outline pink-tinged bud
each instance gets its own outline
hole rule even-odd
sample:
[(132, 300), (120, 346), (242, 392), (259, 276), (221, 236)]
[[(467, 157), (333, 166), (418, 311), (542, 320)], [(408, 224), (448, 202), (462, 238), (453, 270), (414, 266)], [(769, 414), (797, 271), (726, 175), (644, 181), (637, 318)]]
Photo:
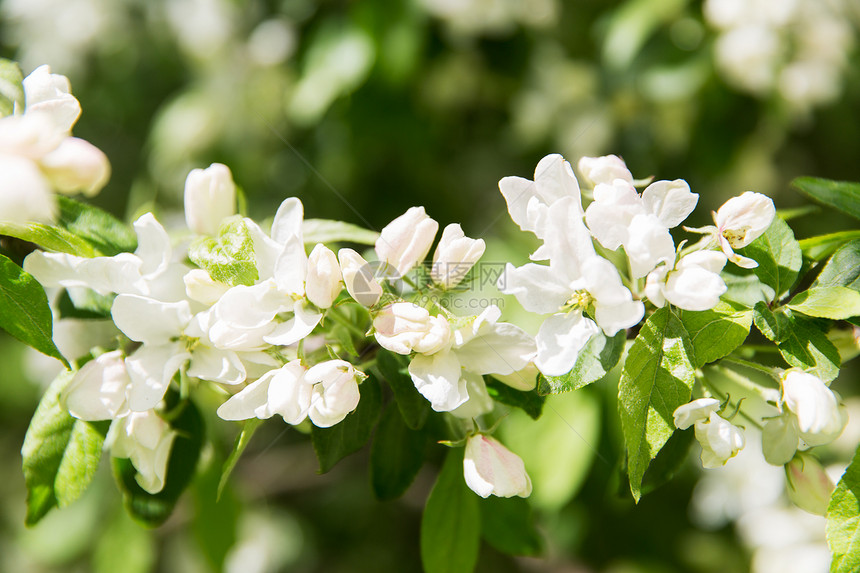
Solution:
[(93, 145), (86, 141), (75, 137), (68, 137), (58, 147), (43, 157), (40, 162), (43, 171), (57, 191), (65, 194), (80, 192), (88, 196), (92, 196), (98, 193), (108, 181), (111, 172), (109, 160), (104, 153)]
[(798, 453), (785, 467), (788, 497), (796, 506), (810, 513), (825, 516), (831, 495), (834, 490), (834, 485), (819, 462), (812, 455)]
[(451, 340), (451, 330), (448, 321), (443, 317), (430, 315), (426, 309), (413, 303), (407, 302), (398, 302), (386, 306), (374, 318), (373, 325), (377, 342), (383, 347), (393, 352), (406, 355), (413, 351), (424, 354), (433, 354), (449, 345)]
[(449, 224), (443, 231), (442, 236), (434, 254), (432, 267), (430, 275), (434, 282), (445, 289), (450, 289), (460, 283), (465, 276), (483, 254), (485, 250), (485, 242), (481, 239), (472, 239), (465, 236), (459, 224)]
[(375, 247), (379, 260), (387, 263), (396, 269), (400, 276), (404, 275), (416, 265), (424, 260), (430, 249), (438, 229), (438, 223), (427, 216), (423, 207), (412, 207), (405, 213), (392, 221), (382, 229), (380, 236), (375, 243)]
[(189, 228), (198, 234), (215, 235), (222, 220), (235, 214), (236, 188), (229, 168), (223, 164), (215, 163), (206, 169), (195, 169), (190, 172), (186, 180), (184, 200), (186, 221)]
[(305, 288), (307, 298), (319, 308), (329, 308), (340, 293), (343, 287), (341, 270), (336, 255), (329, 249), (319, 242), (314, 248), (308, 258), (308, 270)]
[(464, 461), (464, 476), (467, 486), (481, 497), (486, 498), (491, 494), (500, 497), (528, 497), (532, 490), (532, 484), (521, 458), (509, 450), (494, 438), (481, 434), (477, 434), (470, 437), (466, 443)]

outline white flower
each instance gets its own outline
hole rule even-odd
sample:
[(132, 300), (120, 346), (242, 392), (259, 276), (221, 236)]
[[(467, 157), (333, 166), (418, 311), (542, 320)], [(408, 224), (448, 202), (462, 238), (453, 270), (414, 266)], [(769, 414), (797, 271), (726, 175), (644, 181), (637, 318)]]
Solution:
[(313, 424), (323, 428), (332, 426), (340, 422), (358, 406), (360, 396), (357, 377), (360, 375), (349, 362), (341, 360), (331, 360), (312, 366), (305, 375), (305, 381), (313, 386), (313, 390), (308, 411), (308, 416)]
[(631, 185), (634, 183), (634, 179), (624, 161), (619, 157), (615, 155), (608, 155), (599, 157), (581, 157), (578, 163), (578, 169), (585, 179), (595, 185), (599, 183), (603, 183), (612, 184), (614, 180), (620, 179)]
[(345, 287), (352, 298), (366, 307), (372, 307), (378, 302), (383, 292), (383, 288), (376, 279), (373, 267), (353, 249), (343, 248), (338, 251), (338, 257)]
[(81, 107), (78, 101), (71, 93), (71, 87), (68, 78), (59, 74), (52, 74), (48, 65), (42, 65), (29, 74), (23, 81), (23, 85), (25, 97), (25, 113), (39, 113), (49, 117), (60, 132), (69, 132), (81, 113)]
[(331, 250), (319, 243), (314, 248), (308, 258), (308, 271), (305, 288), (307, 298), (319, 308), (330, 308), (343, 288), (342, 274), (337, 258)]
[(550, 208), (555, 202), (566, 197), (574, 197), (577, 204), (581, 204), (579, 185), (570, 165), (560, 154), (550, 154), (541, 159), (535, 170), (534, 181), (512, 176), (501, 179), (499, 183), (500, 190), (506, 201), (509, 213), (512, 219), (522, 230), (532, 232), (539, 238), (545, 238), (547, 234), (544, 227)]
[(110, 176), (110, 164), (105, 154), (91, 143), (75, 137), (68, 137), (53, 150), (42, 157), (40, 163), (43, 172), (57, 191), (66, 194), (80, 192), (88, 196), (92, 196), (98, 193), (106, 184)]
[(794, 456), (799, 444), (799, 431), (797, 427), (797, 418), (790, 412), (786, 411), (782, 415), (768, 419), (765, 423), (762, 430), (762, 450), (764, 458), (769, 464), (779, 466), (788, 463)]
[(229, 285), (214, 280), (205, 269), (191, 269), (183, 276), (183, 280), (188, 298), (206, 305), (210, 306), (217, 302), (229, 289)]
[[(538, 352), (535, 363), (544, 375), (561, 375), (567, 373), (574, 365), (580, 351), (592, 336), (602, 329), (607, 336), (613, 336), (620, 330), (637, 324), (644, 315), (644, 305), (639, 301), (634, 301), (630, 292), (623, 284), (615, 266), (595, 254), (590, 234), (582, 222), (578, 199), (570, 197), (555, 201), (543, 228), (548, 232), (544, 249), (550, 259), (550, 266), (530, 263), (518, 268), (508, 264), (498, 283), (502, 293), (515, 295), (526, 311), (544, 314), (554, 313), (544, 321), (536, 338)], [(593, 307), (594, 320), (586, 317), (583, 312)]]
[(383, 228), (375, 244), (375, 249), (379, 260), (388, 264), (398, 271), (399, 276), (403, 276), (417, 264), (423, 261), (430, 249), (438, 229), (438, 223), (426, 215), (424, 207), (412, 207)]
[(785, 372), (782, 379), (783, 399), (786, 407), (796, 416), (799, 435), (808, 446), (822, 445), (833, 441), (842, 431), (847, 421), (844, 416), (834, 393), (818, 378), (800, 370), (792, 369)]
[(476, 240), (466, 237), (459, 224), (449, 224), (443, 231), (442, 236), (434, 254), (430, 275), (433, 281), (443, 288), (448, 289), (455, 287), (465, 276), (483, 254), (485, 250), (485, 242), (481, 239)]
[(154, 410), (143, 412), (134, 412), (113, 422), (106, 438), (105, 445), (110, 451), (112, 456), (120, 458), (129, 458), (138, 472), (135, 478), (138, 484), (149, 493), (154, 494), (162, 490), (165, 482), (170, 452), (176, 433)]
[(215, 235), (222, 220), (235, 214), (236, 188), (231, 172), (227, 166), (219, 163), (214, 163), (205, 169), (193, 169), (188, 175), (185, 183), (184, 198), (184, 204), (186, 221), (189, 228), (198, 234)]
[(700, 398), (678, 407), (673, 414), (675, 427), (681, 430), (685, 430), (697, 422), (708, 420), (711, 413), (716, 412), (720, 409), (720, 402), (713, 398)]
[(647, 275), (645, 290), (646, 296), (658, 307), (663, 307), (666, 301), (684, 310), (701, 311), (713, 308), (719, 301), (720, 296), (728, 289), (719, 274), (726, 262), (726, 258), (721, 252), (709, 251), (696, 251), (681, 258), (671, 271), (668, 265), (662, 265)]
[(251, 418), (267, 419), (276, 414), (281, 415), (286, 423), (294, 425), (301, 423), (307, 416), (310, 407), (313, 387), (304, 380), (306, 370), (299, 360), (293, 360), (280, 368), (271, 370), (233, 396), (218, 408), (217, 415), (225, 420), (243, 420)]
[(466, 483), (470, 489), (483, 498), (487, 498), (491, 494), (500, 497), (528, 497), (532, 490), (532, 484), (521, 458), (506, 448), (498, 441), (492, 437), (481, 434), (470, 436), (465, 446), (464, 465), (464, 476)]
[(129, 412), (127, 400), (131, 380), (127, 372), (122, 351), (116, 350), (101, 355), (85, 364), (75, 375), (72, 381), (64, 390), (61, 396), (61, 402), (75, 418), (88, 421), (111, 420), (125, 415)]
[[(416, 354), (410, 363), (408, 370), (417, 390), (428, 400), (435, 411), (451, 411), (472, 399), (472, 394), (480, 402), (482, 394), (486, 392), (482, 376), (486, 374), (511, 374), (525, 368), (534, 358), (536, 350), (534, 340), (526, 333), (512, 324), (496, 322), (501, 313), (498, 307), (491, 306), (480, 315), (473, 318), (452, 333), (451, 341), (433, 354)], [(480, 405), (475, 405), (475, 411), (484, 410)], [(476, 389), (471, 393), (469, 387)]]
[(748, 191), (739, 196), (728, 200), (714, 215), (720, 246), (728, 260), (743, 268), (754, 268), (758, 264), (753, 260), (736, 254), (734, 250), (748, 245), (766, 231), (771, 224), (775, 216), (775, 208), (771, 199), (764, 195)]
[[(26, 158), (10, 155), (0, 152), (0, 171), (3, 175), (0, 179), (0, 221), (19, 223), (29, 222), (51, 223), (55, 217), (57, 209), (49, 184), (34, 162)], [(2, 119), (0, 119), (0, 128), (2, 128)]]
[(376, 340), (382, 347), (395, 353), (407, 355), (414, 351), (424, 354), (432, 354), (440, 350), (450, 343), (451, 331), (447, 318), (437, 315), (430, 315), (428, 310), (414, 303), (408, 302), (397, 302), (385, 306), (376, 315), (373, 320), (373, 325)]
[(702, 447), (701, 459), (703, 467), (711, 469), (722, 466), (740, 450), (744, 447), (745, 442), (742, 430), (712, 411), (707, 421), (701, 420), (695, 422), (695, 435)]

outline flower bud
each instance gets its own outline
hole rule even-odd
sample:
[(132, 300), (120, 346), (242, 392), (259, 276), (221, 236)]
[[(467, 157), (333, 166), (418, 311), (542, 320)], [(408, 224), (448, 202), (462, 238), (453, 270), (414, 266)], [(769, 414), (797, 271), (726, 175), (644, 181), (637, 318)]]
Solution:
[(340, 422), (358, 406), (360, 395), (357, 380), (358, 374), (351, 363), (341, 360), (331, 360), (311, 367), (305, 375), (305, 382), (314, 385), (308, 415), (313, 424), (322, 428), (330, 427)]
[(127, 416), (116, 420), (112, 425), (105, 442), (114, 457), (129, 459), (138, 472), (134, 478), (142, 488), (151, 494), (159, 493), (164, 487), (170, 450), (176, 433), (153, 409), (143, 412), (133, 412)]
[(678, 262), (674, 271), (669, 272), (663, 291), (663, 295), (668, 302), (684, 310), (701, 311), (712, 309), (719, 301), (720, 296), (727, 291), (727, 286), (719, 274), (726, 262), (725, 254), (714, 251), (697, 251), (684, 256)]
[(632, 185), (634, 180), (632, 175), (624, 162), (619, 156), (612, 155), (597, 157), (582, 157), (578, 163), (578, 168), (583, 177), (594, 185), (601, 183), (612, 184), (614, 180), (621, 179)]
[(190, 172), (186, 180), (184, 200), (186, 221), (189, 228), (198, 234), (213, 235), (217, 233), (220, 222), (225, 218), (235, 214), (236, 188), (229, 168), (222, 164), (214, 163), (206, 169), (195, 169)]
[(71, 87), (68, 78), (59, 74), (52, 74), (48, 65), (42, 65), (36, 69), (23, 80), (23, 87), (25, 95), (25, 113), (29, 114), (35, 112), (48, 116), (59, 131), (69, 132), (81, 113), (81, 107), (78, 101), (71, 93)]
[(485, 242), (481, 239), (472, 239), (465, 236), (459, 224), (449, 224), (443, 231), (442, 236), (434, 254), (432, 268), (430, 274), (433, 281), (443, 288), (448, 289), (452, 288), (460, 282), (483, 254), (485, 250)]
[(778, 466), (788, 463), (797, 451), (799, 436), (796, 417), (789, 412), (785, 412), (783, 415), (767, 420), (762, 428), (762, 450), (765, 460), (770, 464)]
[(432, 354), (444, 348), (451, 342), (451, 330), (448, 321), (443, 317), (430, 315), (427, 309), (410, 302), (398, 302), (386, 306), (377, 314), (373, 321), (373, 325), (377, 342), (383, 347), (395, 353), (407, 355), (413, 351), (423, 354)]
[(373, 266), (369, 263), (354, 250), (347, 248), (339, 249), (338, 256), (344, 284), (350, 296), (365, 307), (373, 307), (379, 300), (383, 291), (382, 287), (375, 278)]
[(341, 270), (337, 258), (333, 252), (320, 242), (314, 248), (308, 258), (308, 269), (305, 290), (307, 298), (319, 308), (329, 308), (340, 293), (343, 287)]
[(798, 507), (810, 513), (823, 516), (826, 514), (831, 494), (835, 491), (834, 485), (821, 465), (815, 458), (807, 454), (797, 454), (785, 467), (788, 498)]
[(822, 445), (833, 441), (842, 431), (847, 421), (839, 407), (838, 401), (834, 393), (818, 378), (811, 374), (795, 369), (786, 371), (782, 379), (783, 397), (786, 407), (797, 416), (797, 425), (801, 438), (810, 446)]
[(387, 263), (395, 268), (400, 276), (404, 275), (418, 263), (422, 262), (428, 253), (438, 230), (438, 223), (427, 216), (423, 207), (412, 207), (405, 213), (392, 221), (382, 229), (380, 236), (375, 243), (375, 247), (379, 260)]
[(491, 494), (500, 497), (528, 497), (532, 490), (532, 484), (521, 458), (503, 446), (500, 442), (489, 436), (481, 434), (470, 436), (465, 446), (464, 467), (464, 476), (467, 486), (481, 497), (486, 498)]
[(735, 426), (714, 412), (710, 412), (708, 421), (696, 421), (695, 426), (695, 435), (702, 447), (701, 459), (703, 467), (711, 469), (722, 466), (741, 449), (744, 447), (745, 442), (742, 430)]
[(700, 398), (678, 407), (673, 414), (675, 427), (681, 430), (685, 430), (695, 423), (700, 421), (704, 421), (708, 419), (711, 413), (718, 411), (720, 408), (720, 402), (713, 398)]
[(110, 176), (110, 164), (105, 154), (93, 145), (86, 141), (75, 137), (68, 137), (58, 147), (43, 157), (40, 162), (44, 172), (58, 192), (65, 193), (81, 192), (89, 197), (98, 193), (107, 182)]

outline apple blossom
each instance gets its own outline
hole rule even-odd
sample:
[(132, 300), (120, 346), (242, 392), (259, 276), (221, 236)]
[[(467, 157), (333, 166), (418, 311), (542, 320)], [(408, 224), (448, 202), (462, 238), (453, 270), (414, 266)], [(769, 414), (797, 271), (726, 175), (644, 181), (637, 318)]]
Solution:
[(446, 289), (452, 288), (459, 284), (472, 267), (485, 252), (485, 242), (481, 239), (472, 239), (465, 236), (459, 224), (451, 224), (444, 229), (439, 243), (433, 257), (433, 263), (430, 273), (431, 279), (438, 285)]
[(56, 191), (67, 194), (80, 192), (88, 196), (92, 196), (98, 193), (106, 184), (110, 176), (110, 164), (106, 155), (92, 144), (82, 139), (74, 137), (68, 137), (53, 150), (42, 157), (39, 163), (44, 174), (51, 183)]
[(412, 207), (383, 228), (375, 244), (375, 249), (379, 260), (387, 263), (396, 270), (399, 276), (403, 276), (417, 264), (423, 261), (430, 249), (438, 229), (438, 223), (426, 215), (424, 207)]
[(88, 421), (111, 420), (125, 415), (129, 412), (127, 399), (131, 380), (127, 371), (122, 351), (116, 350), (101, 355), (86, 363), (74, 376), (71, 382), (64, 390), (61, 396), (61, 402), (75, 418)]
[(314, 248), (308, 258), (308, 271), (305, 288), (307, 298), (318, 307), (323, 309), (331, 307), (334, 301), (343, 289), (342, 273), (336, 255), (329, 249), (319, 242)]
[(669, 265), (661, 265), (647, 275), (645, 293), (649, 300), (658, 307), (664, 306), (667, 301), (677, 307), (685, 310), (698, 311), (708, 310), (716, 306), (721, 295), (728, 291), (725, 283), (719, 274), (726, 262), (726, 258), (721, 252), (709, 251), (696, 251), (683, 256), (670, 271)]
[(674, 422), (675, 427), (681, 430), (685, 430), (697, 422), (707, 420), (712, 412), (716, 412), (720, 410), (720, 402), (713, 398), (699, 398), (676, 408), (673, 414)]
[(847, 421), (839, 405), (836, 395), (816, 376), (796, 369), (792, 369), (785, 372), (782, 378), (783, 400), (787, 409), (796, 416), (799, 435), (805, 443), (811, 446), (823, 445), (832, 441), (841, 433)]
[(41, 65), (23, 79), (23, 86), (25, 98), (25, 114), (40, 113), (50, 118), (52, 122), (60, 132), (69, 132), (81, 114), (81, 107), (79, 102), (71, 93), (71, 86), (68, 78), (59, 74), (52, 74), (49, 65)]
[(184, 194), (184, 205), (186, 221), (189, 228), (196, 233), (206, 235), (215, 235), (222, 220), (236, 213), (236, 187), (233, 181), (231, 172), (227, 166), (219, 163), (214, 163), (205, 169), (193, 169), (186, 178)]
[(465, 448), (464, 463), (464, 478), (469, 488), (483, 498), (488, 498), (490, 494), (500, 497), (528, 497), (532, 490), (532, 484), (521, 458), (503, 446), (498, 440), (483, 434), (476, 434), (468, 438)]
[(788, 497), (796, 506), (810, 513), (822, 516), (826, 515), (831, 496), (835, 488), (826, 471), (816, 459), (810, 455), (798, 453), (785, 467), (786, 481)]
[(742, 430), (720, 416), (715, 412), (710, 412), (708, 421), (700, 420), (694, 424), (696, 438), (702, 447), (701, 461), (704, 467), (710, 469), (722, 466), (740, 450), (744, 447), (745, 442)]
[(305, 381), (313, 386), (308, 412), (308, 416), (313, 424), (318, 427), (330, 427), (340, 422), (357, 407), (360, 397), (358, 383), (358, 377), (364, 375), (354, 369), (353, 365), (343, 360), (331, 360), (313, 366), (305, 373)]
[(383, 292), (383, 288), (374, 276), (373, 267), (353, 249), (343, 248), (338, 251), (338, 256), (344, 284), (350, 296), (357, 302), (367, 307), (372, 307), (378, 302)]
[(446, 318), (442, 316), (431, 315), (428, 310), (414, 303), (406, 302), (397, 302), (385, 306), (376, 314), (373, 320), (374, 335), (377, 341), (382, 347), (399, 354), (407, 355), (414, 351), (424, 354), (433, 354), (448, 345), (451, 337), (450, 327)]
[(143, 412), (134, 412), (113, 422), (105, 440), (105, 447), (109, 449), (112, 456), (120, 458), (129, 458), (137, 472), (135, 479), (140, 486), (150, 494), (158, 493), (164, 488), (170, 451), (177, 433), (153, 410)]
[(610, 184), (617, 179), (621, 179), (631, 185), (634, 183), (634, 179), (622, 158), (615, 155), (609, 155), (598, 157), (581, 157), (578, 163), (578, 169), (585, 179), (593, 185), (600, 183), (605, 183)]
[(735, 253), (734, 249), (745, 247), (765, 232), (771, 224), (775, 216), (775, 208), (771, 199), (761, 194), (747, 191), (740, 196), (727, 200), (714, 215), (717, 235), (721, 248), (728, 260), (743, 268), (754, 268), (759, 264), (753, 260)]

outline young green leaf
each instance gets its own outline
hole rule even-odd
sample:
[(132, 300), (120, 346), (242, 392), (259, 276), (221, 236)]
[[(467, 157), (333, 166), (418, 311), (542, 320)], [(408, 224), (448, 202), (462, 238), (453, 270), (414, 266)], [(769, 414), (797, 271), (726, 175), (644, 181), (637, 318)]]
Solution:
[(754, 310), (754, 322), (759, 331), (769, 340), (777, 344), (787, 339), (790, 334), (791, 322), (789, 317), (784, 314), (781, 309), (774, 312), (764, 302), (756, 303)]
[(194, 477), (204, 438), (204, 423), (198, 409), (191, 401), (186, 401), (181, 412), (170, 426), (178, 432), (172, 446), (168, 463), (164, 488), (156, 494), (151, 494), (141, 488), (135, 478), (137, 472), (130, 460), (122, 458), (112, 458), (113, 471), (120, 489), (123, 493), (124, 503), (131, 516), (143, 525), (155, 527), (165, 522), (172, 512), (179, 498)]
[(476, 566), (480, 546), (481, 520), (478, 498), (466, 485), (463, 476), (463, 460), (464, 450), (460, 448), (451, 448), (448, 453), (440, 473), (427, 501), (421, 521), (420, 544), (421, 559), (425, 573), (470, 573)]
[(137, 238), (132, 228), (106, 212), (96, 207), (82, 203), (59, 194), (57, 198), (59, 209), (57, 227), (64, 229), (86, 241), (102, 255), (111, 256), (124, 252), (133, 252), (137, 246)]
[(831, 569), (832, 573), (843, 573), (856, 572), (860, 567), (860, 448), (850, 463), (831, 497), (827, 512), (826, 536), (833, 558)]
[(560, 393), (575, 390), (602, 379), (618, 362), (623, 352), (627, 332), (621, 330), (613, 337), (607, 337), (601, 333), (592, 336), (577, 358), (576, 362), (570, 372), (561, 376), (540, 376), (539, 381), (538, 392), (543, 395)]
[(405, 423), (398, 407), (393, 403), (388, 405), (383, 413), (371, 447), (370, 469), (373, 491), (379, 500), (389, 500), (399, 498), (409, 487), (423, 464), (427, 437), (425, 433), (410, 429)]
[(47, 251), (65, 253), (89, 258), (97, 256), (101, 253), (87, 241), (71, 232), (63, 228), (36, 223), (23, 224), (10, 222), (0, 222), (0, 235), (12, 237), (35, 244)]
[(263, 420), (255, 418), (247, 419), (243, 424), (242, 429), (235, 441), (233, 449), (222, 467), (221, 476), (218, 484), (216, 499), (220, 500), (223, 491), (236, 464), (252, 438), (258, 427), (262, 424)]
[(484, 376), (488, 393), (495, 401), (511, 406), (519, 408), (528, 414), (532, 419), (536, 420), (541, 416), (545, 400), (545, 396), (538, 394), (536, 390), (524, 391), (518, 390), (492, 378)]
[(420, 429), (424, 426), (430, 411), (429, 403), (416, 389), (407, 370), (407, 364), (400, 356), (380, 348), (377, 354), (377, 366), (383, 379), (388, 383), (394, 393), (395, 399), (406, 423), (411, 429), (416, 430)]
[(747, 309), (737, 309), (728, 304), (721, 302), (713, 309), (705, 311), (678, 311), (678, 316), (688, 333), (693, 346), (694, 354), (691, 358), (696, 369), (726, 356), (742, 344), (748, 335), (751, 327), (753, 312)]
[(793, 314), (790, 310), (786, 309), (789, 322), (785, 339), (777, 345), (783, 357), (791, 366), (801, 368), (813, 374), (825, 382), (831, 381), (838, 375), (841, 362), (838, 350), (814, 320)]
[(69, 369), (69, 364), (57, 348), (52, 339), (53, 318), (44, 289), (34, 278), (5, 256), (0, 255), (0, 326), (14, 337), (42, 353), (58, 359)]
[(860, 315), (860, 292), (847, 287), (839, 286), (831, 286), (827, 287), (814, 287), (800, 293), (793, 298), (787, 306), (794, 311), (813, 317), (826, 318), (836, 320), (851, 318)]
[(345, 242), (369, 245), (374, 245), (380, 234), (349, 223), (340, 221), (321, 219), (304, 219), (302, 227), (305, 244)]
[(218, 238), (202, 237), (193, 243), (189, 249), (189, 257), (195, 264), (209, 272), (212, 279), (233, 286), (243, 285), (248, 286), (253, 285), (259, 276), (256, 264), (253, 240), (246, 224), (240, 217), (233, 217), (220, 225)]
[(846, 244), (860, 239), (860, 230), (851, 230), (807, 238), (799, 241), (804, 257), (817, 262), (822, 260), (831, 255)]
[(23, 471), (28, 492), (26, 525), (33, 526), (55, 506), (65, 507), (75, 501), (91, 482), (100, 458), (106, 428), (98, 428), (72, 417), (60, 403), (60, 395), (73, 378), (75, 373), (67, 371), (57, 377), (44, 394), (28, 428), (22, 449)]
[(491, 496), (480, 501), (482, 536), (492, 547), (499, 551), (510, 555), (535, 557), (542, 553), (543, 545), (543, 539), (533, 524), (531, 508), (527, 499), (518, 497), (506, 498)]
[(828, 261), (814, 283), (813, 287), (843, 286), (860, 292), (860, 238), (849, 242), (842, 246)]
[(370, 376), (360, 384), (360, 400), (357, 408), (339, 423), (329, 428), (312, 427), (311, 435), (313, 444), (320, 466), (319, 473), (326, 473), (339, 461), (346, 456), (362, 448), (369, 438), (380, 414), (381, 404), (381, 390), (379, 384), (375, 378)]
[(14, 109), (16, 104), (20, 107), (24, 105), (23, 76), (20, 68), (17, 63), (7, 59), (0, 58), (0, 117), (11, 115)]
[(813, 177), (800, 177), (792, 180), (792, 185), (804, 195), (816, 201), (860, 220), (860, 183), (843, 182)]
[(751, 258), (757, 262), (758, 266), (753, 270), (760, 280), (774, 290), (773, 300), (779, 300), (791, 287), (797, 278), (802, 265), (802, 251), (790, 227), (779, 218), (775, 218), (766, 232), (746, 247), (738, 251), (744, 256)]
[(695, 356), (689, 334), (675, 312), (669, 307), (664, 307), (652, 315), (645, 323), (630, 349), (622, 374), (619, 386), (619, 408), (628, 457), (628, 473), (631, 491), (636, 502), (641, 496), (641, 484), (645, 471), (650, 463), (674, 432), (673, 414), (675, 409), (690, 400), (695, 370), (694, 364)]

